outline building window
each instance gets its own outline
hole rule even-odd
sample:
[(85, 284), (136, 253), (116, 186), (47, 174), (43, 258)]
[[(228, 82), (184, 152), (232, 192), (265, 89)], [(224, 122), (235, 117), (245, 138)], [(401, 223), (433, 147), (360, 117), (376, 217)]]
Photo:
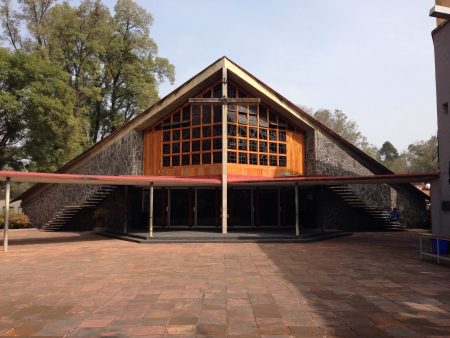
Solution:
[[(218, 163), (222, 163), (222, 104), (211, 104), (189, 103), (177, 108), (169, 117), (164, 117), (152, 130), (162, 130), (162, 167), (171, 167)], [(227, 162), (248, 165), (287, 167), (287, 130), (294, 130), (293, 126), (276, 111), (263, 104), (230, 104), (227, 108), (227, 136)], [(221, 97), (222, 83), (217, 83), (195, 97)], [(230, 98), (244, 98), (250, 96), (229, 82), (228, 93)], [(445, 108), (448, 114), (448, 105), (444, 104)]]

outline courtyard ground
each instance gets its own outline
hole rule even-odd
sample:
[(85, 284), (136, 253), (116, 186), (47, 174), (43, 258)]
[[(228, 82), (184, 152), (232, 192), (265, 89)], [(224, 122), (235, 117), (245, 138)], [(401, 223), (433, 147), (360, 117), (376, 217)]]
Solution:
[(417, 234), (413, 232), (358, 233), (353, 236), (313, 243), (273, 244), (242, 243), (232, 244), (138, 244), (105, 238), (91, 234), (63, 233), (47, 233), (34, 230), (10, 231), (10, 253), (0, 253), (0, 336), (74, 336), (199, 337), (379, 337), (390, 336), (399, 337), (450, 336), (450, 268), (419, 260)]

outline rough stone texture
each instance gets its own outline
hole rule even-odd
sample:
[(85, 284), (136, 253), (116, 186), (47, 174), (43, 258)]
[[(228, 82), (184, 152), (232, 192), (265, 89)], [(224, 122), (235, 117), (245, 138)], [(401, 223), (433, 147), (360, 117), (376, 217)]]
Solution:
[[(123, 137), (95, 156), (79, 167), (68, 172), (78, 174), (115, 175), (138, 175), (142, 174), (142, 148), (143, 150), (142, 135), (140, 132), (133, 131)], [(78, 205), (82, 203), (97, 190), (101, 186), (93, 185), (77, 185), (57, 184), (55, 185), (47, 185), (44, 190), (40, 191), (37, 198), (31, 197), (22, 201), (22, 205), (24, 212), (28, 214), (34, 226), (41, 227), (57, 213), (62, 207), (70, 205)]]
[[(425, 206), (425, 200), (418, 194), (414, 194), (407, 190), (402, 186), (397, 185), (392, 187), (385, 184), (370, 185), (364, 184), (356, 184), (347, 186), (366, 204), (376, 206), (386, 211), (390, 211), (392, 207), (397, 207), (401, 215), (400, 224), (407, 227), (421, 227), (427, 225), (427, 214)], [(314, 171), (316, 175), (329, 175), (336, 176), (340, 175), (359, 176), (370, 175), (375, 174), (367, 168), (326, 136), (319, 131), (316, 131), (314, 140), (316, 156), (314, 164), (315, 166)], [(307, 148), (310, 153), (311, 148)], [(339, 221), (337, 218), (335, 222)]]

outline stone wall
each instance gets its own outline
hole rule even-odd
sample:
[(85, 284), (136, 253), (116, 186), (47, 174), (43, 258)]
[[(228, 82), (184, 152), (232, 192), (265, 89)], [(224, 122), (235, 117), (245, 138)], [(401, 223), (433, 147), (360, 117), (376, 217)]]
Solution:
[[(141, 133), (132, 131), (84, 163), (79, 167), (68, 172), (75, 174), (116, 175), (142, 175), (142, 150), (143, 146)], [(37, 193), (37, 198), (33, 197), (22, 200), (23, 211), (29, 216), (31, 221), (34, 226), (41, 227), (57, 213), (61, 209), (65, 206), (74, 205), (78, 205), (82, 203), (97, 190), (101, 186), (93, 185), (48, 184), (42, 190)]]
[[(386, 211), (390, 211), (393, 207), (397, 207), (401, 216), (400, 223), (406, 227), (417, 227), (426, 226), (427, 220), (427, 212), (425, 208), (425, 200), (420, 194), (416, 194), (400, 185), (392, 186), (384, 184), (353, 184), (348, 186), (353, 192), (358, 197), (367, 204), (375, 206)], [(314, 171), (316, 175), (349, 176), (361, 176), (375, 174), (359, 162), (347, 152), (326, 136), (319, 131), (316, 130), (314, 140), (316, 154), (314, 165)]]

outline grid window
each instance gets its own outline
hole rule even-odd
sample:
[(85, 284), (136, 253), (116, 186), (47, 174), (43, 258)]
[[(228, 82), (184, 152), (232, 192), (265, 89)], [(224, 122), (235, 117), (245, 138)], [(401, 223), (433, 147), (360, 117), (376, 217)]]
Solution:
[(216, 163), (222, 163), (222, 153), (220, 152), (214, 152), (213, 155), (213, 162)]
[[(227, 121), (222, 121), (222, 105), (217, 103), (197, 104), (187, 104), (175, 110), (171, 115), (158, 122), (153, 130), (162, 130), (162, 163), (164, 167), (183, 166), (217, 163), (222, 163), (222, 122), (227, 123), (227, 146), (229, 150), (227, 155), (228, 162), (253, 165), (287, 167), (287, 130), (295, 130), (293, 126), (283, 117), (263, 104), (230, 104), (227, 108)], [(214, 97), (219, 99), (222, 95), (222, 83), (217, 83), (196, 97), (210, 98)], [(228, 93), (230, 98), (244, 98), (250, 96), (229, 82)]]
[(186, 154), (188, 155), (182, 155), (182, 165), (190, 165), (190, 155)]
[(200, 151), (200, 142), (199, 140), (195, 140), (193, 141), (192, 142), (192, 150), (193, 152)]
[(248, 158), (247, 153), (244, 153), (240, 152), (239, 155), (239, 164), (247, 164), (247, 160)]
[(196, 165), (200, 164), (200, 154), (196, 153), (197, 154), (192, 154), (191, 158), (192, 162), (191, 161), (192, 165)]
[(173, 155), (172, 158), (172, 166), (179, 166), (180, 164), (180, 155)]
[(190, 151), (190, 142), (188, 141), (186, 141), (182, 143), (182, 152), (185, 153), (189, 153)]
[(211, 162), (211, 153), (209, 152), (205, 153), (203, 153), (202, 156), (202, 164), (210, 164)]
[(239, 139), (239, 150), (247, 150), (247, 140), (245, 139)]
[(235, 163), (237, 162), (236, 153), (237, 152), (230, 152), (229, 150), (228, 155), (228, 163)]

